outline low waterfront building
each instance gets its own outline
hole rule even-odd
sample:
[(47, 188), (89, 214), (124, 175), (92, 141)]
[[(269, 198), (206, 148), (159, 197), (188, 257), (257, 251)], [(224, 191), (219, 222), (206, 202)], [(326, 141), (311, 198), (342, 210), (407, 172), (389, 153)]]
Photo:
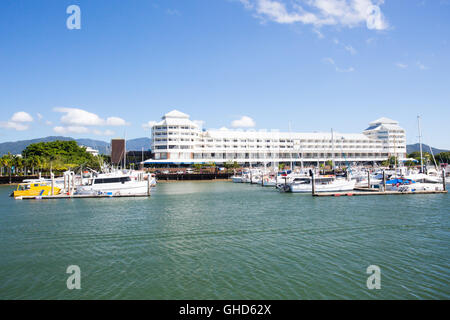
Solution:
[(95, 149), (91, 148), (93, 147), (85, 146), (80, 146), (86, 149), (85, 150), (85, 151), (93, 155), (94, 156), (98, 156), (99, 154), (99, 150)]
[(227, 129), (211, 130), (202, 130), (197, 123), (189, 119), (189, 115), (174, 110), (162, 116), (162, 120), (152, 127), (152, 150), (155, 158), (146, 160), (143, 164), (188, 164), (213, 162), (219, 164), (231, 161), (235, 161), (242, 165), (257, 164), (269, 165), (283, 162), (310, 163), (314, 164), (331, 160), (337, 162), (366, 163), (383, 161), (394, 155), (401, 159), (406, 158), (406, 140), (405, 131), (399, 126), (398, 122), (387, 118), (382, 118), (370, 123), (368, 128), (361, 133), (344, 133), (328, 132), (316, 133), (282, 132), (275, 130), (231, 130)]

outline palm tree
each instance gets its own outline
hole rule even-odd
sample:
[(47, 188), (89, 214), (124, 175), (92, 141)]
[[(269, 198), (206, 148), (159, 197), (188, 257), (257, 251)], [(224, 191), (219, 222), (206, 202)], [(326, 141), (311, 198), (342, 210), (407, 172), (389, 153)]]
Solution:
[(35, 156), (30, 156), (32, 157), (28, 158), (29, 164), (32, 168), (32, 175), (34, 175), (35, 168), (40, 168), (41, 164), (41, 161), (39, 157)]
[(9, 170), (9, 183), (11, 184), (12, 182), (11, 173), (13, 162), (13, 157), (9, 151), (8, 154), (3, 156), (2, 159), (2, 164), (8, 168)]
[(21, 156), (13, 155), (12, 158), (12, 162), (14, 166), (14, 171), (16, 176), (18, 175), (20, 171), (23, 171), (23, 160)]
[(3, 171), (4, 167), (7, 167), (8, 165), (7, 155), (3, 155), (0, 159), (1, 171), (1, 175), (3, 175)]

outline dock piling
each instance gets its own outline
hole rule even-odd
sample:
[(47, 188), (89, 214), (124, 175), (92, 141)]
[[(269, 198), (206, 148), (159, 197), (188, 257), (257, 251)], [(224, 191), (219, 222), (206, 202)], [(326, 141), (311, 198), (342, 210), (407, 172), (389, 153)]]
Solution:
[(72, 178), (71, 177), (72, 181), (71, 194), (72, 195), (73, 195), (75, 190), (75, 172), (71, 172), (70, 174)]
[(446, 174), (445, 169), (442, 169), (442, 173), (443, 185), (443, 190), (446, 191)]
[(316, 192), (315, 191), (315, 174), (313, 170), (311, 175), (312, 177), (311, 181), (312, 185), (312, 195), (314, 196)]
[(52, 171), (51, 176), (51, 194), (53, 197), (54, 193), (54, 175)]

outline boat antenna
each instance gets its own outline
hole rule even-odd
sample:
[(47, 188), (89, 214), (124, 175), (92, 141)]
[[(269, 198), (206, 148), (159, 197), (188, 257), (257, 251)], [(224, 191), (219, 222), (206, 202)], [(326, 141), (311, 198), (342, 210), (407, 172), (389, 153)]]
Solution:
[(334, 132), (332, 128), (331, 127), (331, 131), (332, 147), (332, 170), (336, 169), (335, 168), (335, 153), (334, 136)]
[(293, 164), (293, 160), (292, 156), (294, 144), (293, 144), (291, 128), (291, 121), (289, 121), (289, 138), (292, 144), (292, 151), (290, 153), (290, 168), (292, 173), (294, 171)]
[(422, 173), (423, 171), (423, 155), (422, 144), (422, 140), (421, 142), (422, 137), (420, 123), (420, 117), (419, 115), (417, 116), (418, 122), (418, 127), (419, 137), (420, 153), (421, 170)]
[(438, 170), (438, 168), (436, 160), (434, 156), (434, 153), (431, 146), (429, 145), (428, 145), (430, 149), (431, 154), (433, 159), (433, 161), (435, 165), (436, 170)]

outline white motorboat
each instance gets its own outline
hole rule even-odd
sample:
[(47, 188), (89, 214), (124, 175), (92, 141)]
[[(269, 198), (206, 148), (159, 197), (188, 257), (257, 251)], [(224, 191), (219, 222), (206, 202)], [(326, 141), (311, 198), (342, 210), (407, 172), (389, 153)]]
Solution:
[[(315, 178), (315, 192), (338, 192), (351, 191), (355, 188), (356, 180), (336, 179), (336, 176), (319, 176)], [(284, 192), (301, 193), (312, 193), (312, 177), (303, 177), (301, 178), (297, 178), (290, 184), (281, 185), (280, 190)]]
[(243, 176), (235, 176), (237, 175), (231, 177), (232, 182), (237, 183), (242, 183), (243, 181)]
[(419, 182), (409, 179), (393, 179), (386, 182), (386, 190), (391, 191), (407, 192), (426, 191), (444, 191), (443, 185), (439, 183), (435, 183)]
[(112, 173), (102, 173), (88, 180), (88, 184), (77, 187), (77, 194), (107, 195), (113, 196), (128, 195), (147, 195), (149, 191), (149, 184), (148, 180), (141, 180), (132, 175), (119, 172)]

